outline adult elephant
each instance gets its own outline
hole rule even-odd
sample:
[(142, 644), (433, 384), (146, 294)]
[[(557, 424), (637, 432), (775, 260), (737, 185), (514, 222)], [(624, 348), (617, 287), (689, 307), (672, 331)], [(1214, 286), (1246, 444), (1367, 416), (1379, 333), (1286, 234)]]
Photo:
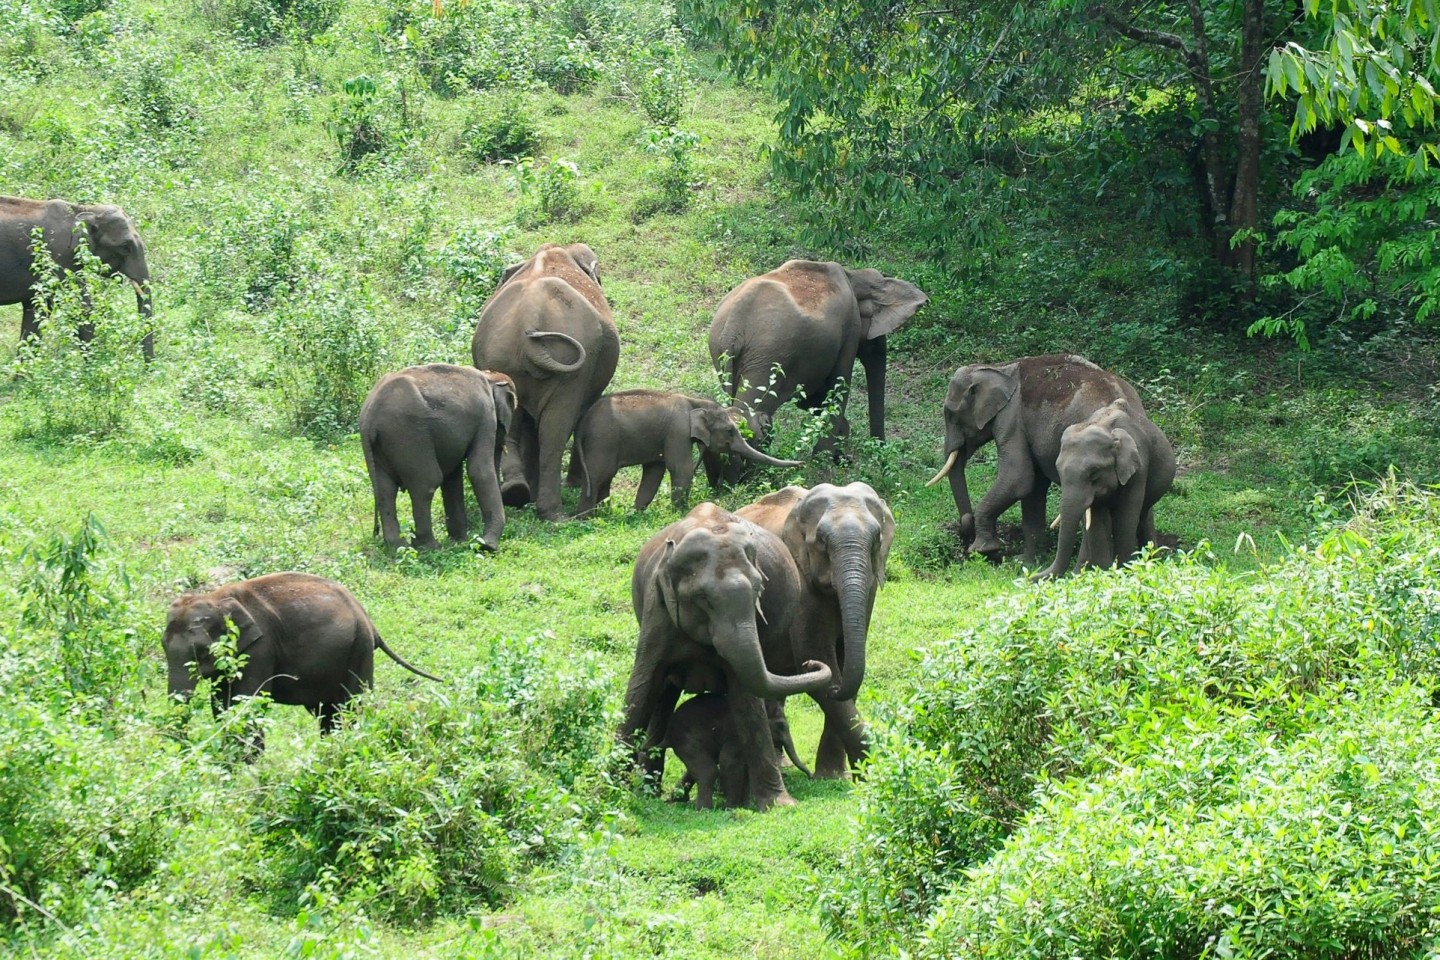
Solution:
[[(638, 554), (632, 578), (632, 603), (640, 629), (619, 735), (621, 742), (634, 748), (637, 730), (648, 732), (642, 743), (661, 743), (680, 693), (674, 676), (702, 675), (715, 667), (723, 677), (751, 796), (757, 809), (794, 804), (784, 786), (763, 699), (779, 699), (825, 687), (832, 683), (832, 671), (821, 662), (801, 662), (797, 676), (773, 673), (771, 663), (789, 659), (789, 627), (802, 590), (794, 564), (783, 543), (763, 529), (707, 501), (651, 538)], [(664, 757), (644, 756), (637, 750), (637, 763), (657, 781)]]
[(1162, 431), (1126, 399), (1118, 399), (1063, 432), (1057, 463), (1062, 488), (1059, 543), (1053, 564), (1036, 578), (1060, 577), (1068, 570), (1073, 554), (1076, 535), (1084, 518), (1083, 565), (1107, 567), (1130, 560), (1142, 543), (1155, 541), (1154, 504), (1170, 490), (1177, 468), (1173, 448)]
[[(39, 228), (50, 257), (61, 271), (74, 272), (77, 262), (76, 251), (82, 244), (115, 274), (125, 277), (136, 287), (138, 312), (148, 321), (152, 314), (152, 301), (148, 288), (150, 276), (145, 246), (130, 218), (118, 206), (73, 204), (60, 199), (40, 200), (0, 195), (0, 305), (22, 304), (21, 339), (39, 335), (35, 312), (35, 286), (32, 232)], [(142, 346), (146, 359), (153, 358), (153, 333), (147, 331)], [(93, 326), (84, 323), (78, 333), (87, 342), (93, 337)]]
[(601, 395), (614, 373), (619, 355), (619, 335), (600, 285), (597, 257), (589, 247), (580, 243), (563, 246), (544, 244), (527, 262), (505, 270), (499, 288), (483, 309), (471, 344), (474, 366), (504, 373), (514, 381), (520, 405), (507, 438), (502, 470), (504, 503), (517, 507), (533, 500), (542, 519), (557, 520), (562, 516), (560, 489), (562, 452), (582, 415)]
[[(763, 429), (780, 406), (799, 393), (802, 409), (820, 409), (838, 383), (848, 385), (856, 358), (863, 364), (867, 378), (870, 435), (883, 441), (886, 336), (910, 318), (929, 298), (915, 285), (872, 269), (850, 270), (835, 262), (790, 260), (771, 272), (744, 281), (721, 301), (709, 331), (709, 352), (730, 396), (758, 414)], [(832, 438), (843, 438), (849, 431), (842, 400), (829, 428)], [(719, 461), (712, 457), (706, 461), (708, 475), (718, 477)]]
[[(196, 687), (195, 676), (221, 680), (213, 686), (212, 707), (217, 716), (237, 699), (267, 693), (275, 703), (301, 705), (319, 718), (322, 733), (335, 729), (341, 706), (372, 684), (374, 651), (379, 648), (404, 668), (427, 679), (440, 680), (404, 661), (387, 646), (358, 600), (342, 584), (307, 573), (285, 572), (227, 584), (211, 592), (181, 595), (169, 607), (163, 643), (168, 669), (169, 695), (188, 699)], [(234, 630), (235, 652), (248, 658), (237, 676), (219, 679), (213, 645)]]
[[(1045, 506), (1049, 485), (1060, 480), (1056, 464), (1064, 431), (1117, 399), (1125, 399), (1143, 413), (1141, 401), (1132, 384), (1075, 354), (1026, 357), (1004, 365), (977, 364), (959, 368), (951, 379), (943, 408), (946, 461), (927, 486), (948, 476), (961, 522), (962, 537), (975, 536), (970, 551), (995, 555), (1001, 550), (996, 527), (999, 516), (1017, 501), (1021, 503), (1026, 563), (1035, 565), (1046, 542)], [(964, 471), (970, 456), (993, 439), (997, 446), (997, 477), (973, 512)]]
[(840, 778), (866, 756), (865, 731), (854, 702), (865, 672), (868, 631), (877, 591), (884, 582), (885, 565), (895, 532), (895, 520), (886, 502), (867, 483), (855, 482), (843, 487), (823, 483), (811, 489), (790, 485), (736, 512), (781, 538), (796, 564), (803, 588), (792, 626), (790, 657), (774, 664), (784, 670), (797, 660), (811, 660), (826, 664), (838, 679), (835, 685), (810, 692), (826, 717), (815, 764), (817, 778)]

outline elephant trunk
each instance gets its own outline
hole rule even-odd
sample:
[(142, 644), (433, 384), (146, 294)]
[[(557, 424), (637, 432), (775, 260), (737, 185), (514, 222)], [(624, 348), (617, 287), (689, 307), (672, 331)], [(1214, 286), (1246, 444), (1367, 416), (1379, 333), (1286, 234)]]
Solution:
[(975, 527), (973, 509), (966, 479), (966, 469), (969, 458), (974, 451), (974, 446), (965, 440), (959, 445), (952, 448), (951, 458), (955, 461), (947, 475), (960, 520), (962, 538), (967, 546), (974, 534)]
[(802, 462), (797, 461), (777, 459), (749, 445), (744, 439), (740, 438), (738, 444), (733, 447), (732, 451), (740, 456), (766, 465), (791, 468), (803, 466)]
[(148, 284), (148, 271), (139, 279), (132, 278), (132, 283), (136, 290), (137, 308), (139, 314), (145, 322), (145, 331), (142, 343), (142, 350), (146, 360), (153, 359), (153, 330), (149, 327), (153, 314), (153, 301)]
[(1059, 530), (1056, 554), (1051, 567), (1036, 576), (1047, 578), (1062, 576), (1069, 568), (1074, 553), (1076, 537), (1083, 521), (1087, 537), (1090, 523), (1090, 500), (1083, 492), (1072, 492), (1080, 485), (1077, 480), (1067, 488), (1062, 488), (1062, 502), (1060, 515), (1057, 519)]
[(838, 599), (842, 625), (843, 655), (841, 675), (830, 691), (831, 698), (841, 701), (854, 700), (864, 676), (867, 635), (876, 585), (869, 546), (857, 540), (840, 546), (836, 551), (836, 560), (832, 567), (832, 581)]
[(167, 646), (166, 653), (168, 680), (168, 693), (170, 697), (188, 701), (196, 686), (196, 682), (191, 672), (186, 652)]
[(756, 625), (753, 617), (724, 625), (717, 624), (712, 636), (714, 648), (733, 669), (743, 689), (751, 695), (765, 699), (783, 699), (790, 696), (817, 692), (831, 683), (832, 675), (830, 667), (811, 661), (802, 664), (803, 673), (792, 676), (784, 676), (771, 673), (765, 663)]

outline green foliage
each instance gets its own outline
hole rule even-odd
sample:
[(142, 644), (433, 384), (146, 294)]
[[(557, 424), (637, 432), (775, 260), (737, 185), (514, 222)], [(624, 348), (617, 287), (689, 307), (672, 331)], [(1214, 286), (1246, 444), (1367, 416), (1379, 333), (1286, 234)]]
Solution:
[(219, 19), (240, 38), (256, 44), (275, 43), (288, 36), (296, 36), (306, 39), (324, 34), (334, 23), (342, 6), (339, 0), (222, 0), (218, 8)]
[(457, 330), (468, 335), (473, 331), (473, 324), (486, 302), (497, 287), (506, 265), (506, 247), (511, 235), (510, 229), (487, 230), (474, 223), (467, 223), (460, 226), (439, 251), (438, 260), (441, 272), (454, 290), (455, 302), (453, 321)]
[(533, 118), (518, 98), (509, 97), (497, 105), (487, 101), (470, 116), (461, 135), (462, 148), (476, 163), (488, 163), (500, 160), (531, 156), (539, 150), (541, 143), (540, 132)]
[(49, 68), (49, 59), (59, 45), (57, 36), (62, 26), (52, 8), (48, 5), (30, 0), (3, 0), (0, 4), (0, 63), (17, 74), (35, 76), (43, 75)]
[(357, 172), (366, 158), (380, 154), (390, 145), (393, 135), (380, 106), (379, 87), (374, 79), (364, 74), (346, 79), (342, 85), (344, 96), (337, 104), (326, 126), (340, 152), (342, 170), (352, 173)]
[(645, 132), (645, 152), (660, 158), (661, 166), (653, 180), (658, 190), (641, 198), (635, 209), (635, 220), (645, 219), (659, 212), (680, 213), (688, 207), (693, 197), (694, 173), (692, 158), (702, 140), (691, 132), (672, 127), (667, 130), (647, 128)]
[(593, 206), (593, 198), (603, 192), (603, 184), (592, 182), (583, 189), (579, 167), (574, 161), (565, 158), (542, 157), (538, 161), (530, 158), (521, 158), (512, 162), (509, 185), (521, 198), (516, 213), (516, 224), (529, 230), (545, 224), (573, 222), (582, 217)]

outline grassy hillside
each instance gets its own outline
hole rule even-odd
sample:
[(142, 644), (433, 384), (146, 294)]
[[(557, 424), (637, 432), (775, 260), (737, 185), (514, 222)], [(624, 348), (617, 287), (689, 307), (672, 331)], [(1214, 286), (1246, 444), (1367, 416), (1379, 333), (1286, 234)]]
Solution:
[[(1187, 325), (1175, 289), (1147, 258), (1147, 223), (1116, 231), (1103, 208), (1037, 208), (995, 245), (941, 263), (907, 246), (902, 217), (818, 243), (808, 210), (768, 180), (771, 106), (688, 48), (667, 7), (645, 3), (447, 3), (444, 20), (426, 3), (267, 4), (264, 0), (0, 1), (0, 193), (119, 203), (136, 218), (149, 247), (157, 307), (157, 361), (145, 368), (134, 357), (133, 298), (117, 285), (96, 299), (102, 332), (88, 361), (63, 336), (75, 314), (61, 309), (38, 351), (15, 356), (20, 308), (0, 308), (0, 350), (13, 372), (0, 387), (0, 909), (6, 949), (45, 956), (170, 957), (832, 956), (850, 942), (883, 941), (833, 908), (839, 877), (858, 873), (857, 786), (786, 778), (800, 806), (770, 814), (699, 812), (636, 793), (609, 746), (635, 638), (628, 577), (638, 546), (676, 515), (663, 496), (642, 516), (627, 510), (639, 473), (628, 471), (596, 518), (550, 526), (512, 510), (498, 554), (461, 544), (389, 554), (371, 534), (372, 501), (353, 424), (359, 400), (380, 372), (424, 361), (467, 362), (474, 318), (502, 269), (547, 241), (583, 240), (596, 250), (623, 346), (614, 386), (715, 390), (703, 339), (715, 304), (738, 281), (798, 255), (878, 267), (921, 285), (932, 301), (891, 343), (889, 443), (865, 442), (863, 403), (852, 406), (851, 460), (772, 474), (718, 499), (738, 507), (776, 485), (865, 478), (890, 500), (900, 529), (876, 613), (862, 714), (885, 713), (903, 733), (902, 701), (935, 674), (919, 658), (1032, 596), (1063, 606), (1128, 574), (1090, 575), (1057, 587), (1026, 586), (1017, 565), (963, 559), (947, 490), (921, 487), (939, 461), (939, 406), (950, 371), (962, 363), (1068, 349), (1132, 378), (1179, 452), (1183, 472), (1157, 519), (1186, 548), (1209, 542), (1198, 564), (1229, 585), (1347, 515), (1342, 488), (1395, 467), (1421, 484), (1440, 476), (1430, 345), (1379, 338), (1325, 344), (1305, 355)], [(374, 694), (346, 731), (324, 742), (303, 710), (270, 709), (265, 757), (244, 766), (202, 706), (166, 705), (159, 636), (177, 591), (290, 568), (330, 576), (351, 586), (396, 651), (449, 681), (439, 688), (381, 662)], [(788, 410), (771, 453), (805, 457), (806, 416)], [(790, 703), (801, 752), (813, 755), (821, 724), (813, 704)], [(974, 468), (982, 485), (994, 470), (990, 453)]]

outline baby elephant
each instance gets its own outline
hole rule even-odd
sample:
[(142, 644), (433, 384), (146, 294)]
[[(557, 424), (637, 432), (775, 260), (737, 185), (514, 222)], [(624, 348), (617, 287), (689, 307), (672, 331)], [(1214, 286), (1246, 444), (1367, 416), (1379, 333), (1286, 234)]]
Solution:
[[(677, 708), (671, 718), (664, 746), (668, 746), (686, 766), (686, 773), (678, 785), (684, 798), (688, 801), (691, 786), (698, 784), (697, 809), (710, 809), (713, 805), (713, 793), (717, 776), (723, 778), (722, 785), (728, 807), (741, 807), (747, 802), (749, 790), (745, 764), (742, 759), (727, 698), (723, 693), (707, 692), (687, 700)], [(764, 700), (775, 747), (784, 751), (794, 765), (808, 777), (812, 774), (799, 757), (793, 741), (782, 700)]]
[(416, 548), (429, 549), (438, 546), (432, 532), (431, 505), (435, 489), (441, 489), (447, 528), (452, 541), (464, 541), (468, 531), (464, 494), (464, 477), (467, 471), (485, 523), (481, 542), (487, 549), (496, 550), (505, 521), (499, 481), (499, 459), (516, 404), (514, 384), (507, 375), (447, 364), (432, 364), (407, 368), (382, 377), (366, 398), (359, 417), (361, 441), (375, 499), (376, 525), (391, 548), (402, 544), (395, 508), (398, 489), (409, 490), (414, 519)]
[(644, 468), (634, 507), (643, 511), (654, 498), (663, 475), (669, 470), (673, 502), (678, 509), (686, 509), (695, 467), (691, 454), (692, 441), (700, 443), (703, 452), (730, 453), (773, 466), (794, 467), (802, 464), (773, 458), (747, 444), (735, 421), (736, 412), (713, 401), (671, 392), (633, 389), (604, 396), (591, 406), (577, 427), (575, 448), (585, 480), (578, 515), (584, 515), (609, 496), (611, 481), (620, 468), (640, 464)]
[(374, 651), (378, 648), (409, 671), (435, 681), (439, 679), (405, 662), (386, 645), (357, 599), (342, 584), (310, 574), (287, 572), (231, 583), (212, 592), (181, 595), (170, 606), (163, 640), (171, 695), (188, 699), (195, 689), (195, 676), (215, 679), (218, 674), (211, 646), (234, 629), (236, 653), (248, 658), (236, 677), (215, 683), (211, 705), (217, 716), (237, 699), (267, 692), (276, 703), (304, 706), (319, 719), (322, 732), (334, 730), (342, 704), (372, 684)]

